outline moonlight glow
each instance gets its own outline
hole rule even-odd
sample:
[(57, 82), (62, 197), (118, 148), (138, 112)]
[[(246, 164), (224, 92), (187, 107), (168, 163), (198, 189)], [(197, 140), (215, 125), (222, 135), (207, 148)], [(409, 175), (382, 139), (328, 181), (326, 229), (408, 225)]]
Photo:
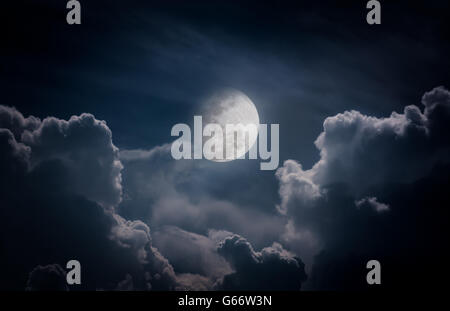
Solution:
[[(225, 136), (222, 144), (218, 143), (217, 145), (222, 146), (222, 151), (224, 154), (224, 159), (215, 159), (212, 161), (221, 162), (234, 160), (245, 155), (257, 140), (259, 123), (259, 117), (257, 109), (251, 100), (242, 92), (235, 90), (227, 90), (213, 96), (206, 102), (204, 110), (205, 110), (204, 117), (206, 123), (215, 123), (220, 125)], [(236, 125), (241, 124), (245, 126), (250, 125), (256, 125), (253, 127), (242, 127), (237, 132), (237, 139), (233, 138), (234, 132), (226, 131), (226, 124), (231, 125)], [(233, 148), (233, 143), (235, 152), (233, 156), (227, 156), (227, 149)], [(204, 140), (217, 139), (213, 137)], [(248, 138), (248, 143), (245, 142)]]

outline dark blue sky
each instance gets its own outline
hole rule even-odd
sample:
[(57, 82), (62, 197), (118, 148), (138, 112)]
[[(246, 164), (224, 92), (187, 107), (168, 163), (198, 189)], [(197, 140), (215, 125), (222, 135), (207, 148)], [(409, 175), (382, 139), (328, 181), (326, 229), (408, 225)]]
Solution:
[(114, 133), (114, 141), (120, 148), (149, 148), (169, 141), (170, 128), (174, 123), (190, 121), (202, 98), (222, 87), (234, 87), (249, 95), (258, 107), (263, 123), (281, 123), (281, 160), (296, 157), (311, 166), (318, 157), (312, 141), (320, 133), (324, 117), (346, 110), (353, 109), (376, 116), (384, 116), (413, 102), (425, 91), (449, 81), (448, 40), (447, 19), (448, 3), (435, 0), (420, 4), (382, 3), (382, 25), (370, 26), (365, 23), (365, 3), (344, 4), (328, 1), (316, 5), (311, 2), (285, 2), (270, 4), (255, 2), (210, 1), (157, 3), (150, 1), (101, 1), (82, 3), (82, 26), (65, 25), (65, 6), (61, 1), (27, 4), (27, 11), (19, 1), (11, 6), (3, 52), (3, 103), (15, 105), (22, 112), (42, 117), (53, 115), (64, 118), (84, 112), (91, 112), (100, 119), (106, 120)]

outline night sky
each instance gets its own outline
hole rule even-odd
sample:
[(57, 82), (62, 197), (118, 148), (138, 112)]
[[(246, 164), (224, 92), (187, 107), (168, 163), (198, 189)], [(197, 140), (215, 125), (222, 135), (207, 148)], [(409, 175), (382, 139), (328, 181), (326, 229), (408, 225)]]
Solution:
[[(82, 25), (66, 24), (66, 0), (25, 1), (17, 0), (2, 4), (0, 64), (0, 284), (2, 290), (64, 289), (69, 290), (356, 290), (372, 289), (366, 282), (366, 263), (373, 258), (382, 264), (382, 289), (428, 288), (439, 289), (448, 278), (450, 155), (450, 3), (446, 1), (381, 1), (381, 25), (366, 24), (366, 1), (270, 1), (81, 1)], [(280, 124), (280, 163), (277, 171), (259, 171), (260, 160), (238, 160), (221, 164), (204, 160), (174, 160), (170, 155), (171, 127), (177, 123), (191, 124), (207, 97), (224, 88), (234, 88), (246, 94), (257, 107), (261, 123)], [(68, 286), (65, 281), (66, 262), (72, 259), (81, 261), (83, 284)]]

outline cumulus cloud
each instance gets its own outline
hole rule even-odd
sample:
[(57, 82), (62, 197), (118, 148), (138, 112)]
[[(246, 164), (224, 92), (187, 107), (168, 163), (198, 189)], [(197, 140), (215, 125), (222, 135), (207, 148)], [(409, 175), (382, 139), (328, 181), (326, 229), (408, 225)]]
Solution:
[(104, 121), (97, 120), (92, 114), (83, 114), (79, 116), (72, 116), (68, 121), (50, 117), (43, 120), (38, 127), (32, 131), (26, 130), (22, 133), (21, 141), (32, 149), (31, 165), (36, 166), (47, 161), (57, 160), (63, 163), (66, 169), (67, 186), (74, 192), (98, 203), (103, 206), (110, 207), (117, 205), (121, 199), (121, 174), (122, 166), (118, 156), (118, 149), (112, 142), (112, 133)]
[[(9, 188), (14, 188), (28, 169), (31, 150), (29, 147), (19, 142), (17, 142), (12, 132), (8, 129), (0, 128), (0, 166), (1, 170), (0, 183), (2, 189)], [(9, 193), (5, 190), (5, 194)]]
[(18, 110), (13, 107), (11, 107), (0, 105), (0, 128), (9, 129), (17, 140), (20, 140), (21, 136), (24, 131), (33, 131), (38, 128), (41, 123), (41, 119), (32, 116), (25, 118)]
[(219, 289), (228, 290), (232, 289), (237, 290), (300, 290), (302, 284), (307, 278), (304, 268), (304, 264), (298, 257), (287, 251), (278, 243), (274, 243), (272, 246), (263, 248), (260, 252), (256, 252), (248, 241), (244, 238), (238, 235), (233, 235), (226, 238), (220, 244), (218, 248), (218, 253), (222, 255), (232, 266), (235, 271), (234, 273), (226, 275), (218, 286)]
[(144, 264), (147, 263), (147, 252), (146, 247), (151, 241), (150, 229), (146, 224), (139, 220), (133, 221), (126, 220), (119, 215), (113, 214), (112, 216), (116, 222), (112, 228), (111, 233), (111, 238), (116, 241), (123, 247), (132, 249), (135, 253), (140, 262)]
[[(41, 120), (33, 117), (25, 117), (14, 108), (0, 106), (1, 189), (2, 203), (0, 214), (2, 221), (0, 228), (2, 248), (10, 250), (0, 260), (3, 266), (12, 267), (4, 274), (1, 289), (24, 288), (26, 273), (22, 267), (32, 268), (39, 262), (57, 262), (64, 265), (69, 259), (76, 259), (91, 268), (84, 271), (82, 288), (88, 289), (105, 288), (114, 289), (117, 283), (125, 275), (135, 276), (134, 287), (147, 289), (152, 286), (161, 289), (169, 289), (177, 286), (176, 276), (169, 262), (153, 247), (149, 227), (143, 222), (138, 220), (130, 221), (117, 214), (117, 206), (122, 200), (121, 165), (118, 148), (112, 143), (112, 134), (106, 123), (89, 114), (71, 117), (68, 121), (50, 117)], [(36, 267), (31, 274), (27, 287), (36, 288), (48, 276), (49, 280), (62, 269), (58, 266)]]
[(305, 170), (300, 163), (293, 160), (287, 160), (282, 167), (277, 170), (276, 175), (280, 183), (279, 191), (281, 199), (279, 209), (284, 215), (289, 208), (289, 204), (293, 201), (295, 206), (308, 206), (324, 194), (327, 186), (340, 183), (345, 184), (354, 195), (359, 197), (371, 195), (371, 191), (378, 186), (388, 181), (392, 183), (411, 182), (427, 175), (437, 163), (449, 163), (450, 147), (448, 143), (442, 136), (444, 128), (448, 128), (448, 119), (450, 115), (449, 92), (441, 86), (427, 93), (423, 97), (422, 102), (425, 108), (423, 113), (419, 107), (413, 105), (405, 107), (402, 114), (394, 112), (387, 118), (378, 118), (364, 115), (357, 111), (347, 111), (325, 119), (323, 126), (324, 130), (314, 143), (320, 152), (320, 159), (310, 170)]
[(281, 204), (276, 206), (279, 212), (284, 215), (288, 212), (288, 206), (290, 201), (294, 200), (299, 204), (306, 207), (313, 201), (321, 196), (320, 188), (319, 185), (315, 184), (312, 179), (314, 171), (307, 171), (303, 170), (302, 165), (294, 160), (287, 160), (282, 167), (279, 168), (276, 172), (276, 176), (280, 182), (280, 187), (279, 191), (281, 199)]
[[(315, 256), (312, 278), (313, 288), (332, 289), (358, 288), (366, 286), (359, 276), (365, 272), (360, 269), (371, 256), (377, 256), (398, 266), (408, 247), (418, 252), (438, 251), (431, 246), (444, 235), (445, 227), (434, 228), (435, 217), (445, 217), (446, 213), (437, 207), (446, 201), (444, 188), (449, 184), (446, 178), (442, 179), (450, 163), (450, 145), (446, 136), (449, 131), (450, 117), (450, 94), (444, 87), (438, 87), (422, 96), (423, 111), (416, 105), (406, 106), (402, 113), (393, 112), (389, 117), (379, 118), (365, 115), (355, 110), (347, 111), (325, 119), (322, 132), (315, 142), (320, 154), (320, 159), (311, 169), (305, 169), (296, 160), (288, 160), (275, 172), (279, 182), (280, 205), (276, 207), (280, 213), (287, 216), (288, 220), (284, 236), (287, 245), (299, 252), (293, 243), (302, 231), (320, 247), (312, 247), (306, 257)], [(332, 270), (347, 271), (334, 274), (333, 278), (327, 277), (326, 271)], [(343, 269), (342, 265), (356, 265), (354, 269)], [(423, 223), (420, 230), (414, 226), (415, 221)], [(421, 244), (418, 240), (427, 240), (429, 244)], [(437, 184), (436, 178), (442, 178)]]
[(284, 244), (289, 246), (290, 251), (291, 251), (300, 257), (305, 264), (305, 269), (307, 273), (310, 273), (313, 262), (314, 255), (320, 251), (322, 246), (318, 236), (312, 229), (307, 226), (297, 226), (291, 217), (287, 222), (284, 233), (281, 235), (280, 239)]

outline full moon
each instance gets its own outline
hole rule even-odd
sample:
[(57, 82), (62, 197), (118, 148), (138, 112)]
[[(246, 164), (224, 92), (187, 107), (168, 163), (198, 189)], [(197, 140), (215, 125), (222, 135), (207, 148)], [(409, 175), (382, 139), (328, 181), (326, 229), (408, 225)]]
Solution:
[[(220, 125), (224, 134), (222, 144), (217, 144), (219, 147), (219, 152), (223, 153), (223, 159), (214, 159), (211, 161), (220, 162), (225, 162), (234, 160), (243, 157), (251, 148), (255, 144), (258, 135), (259, 119), (258, 111), (253, 103), (248, 96), (238, 90), (228, 89), (215, 94), (210, 99), (206, 101), (204, 108), (204, 124), (213, 123)], [(244, 125), (244, 127), (239, 127), (236, 132), (238, 140), (234, 138), (234, 132), (226, 132), (226, 124), (231, 125)], [(227, 150), (234, 150), (234, 154), (227, 156)], [(204, 140), (214, 139), (218, 141), (217, 138), (212, 137), (210, 138), (204, 138)]]

